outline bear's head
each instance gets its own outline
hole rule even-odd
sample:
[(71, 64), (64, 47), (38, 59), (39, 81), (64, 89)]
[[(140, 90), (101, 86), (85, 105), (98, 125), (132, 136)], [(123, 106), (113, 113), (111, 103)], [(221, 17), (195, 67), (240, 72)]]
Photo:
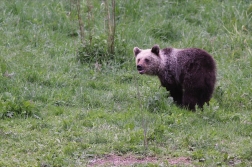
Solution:
[(136, 65), (137, 69), (140, 74), (155, 75), (157, 75), (158, 74), (161, 63), (160, 50), (159, 46), (157, 45), (155, 45), (151, 48), (153, 49), (148, 49), (144, 50), (137, 48), (139, 47), (134, 47), (133, 51), (136, 59)]

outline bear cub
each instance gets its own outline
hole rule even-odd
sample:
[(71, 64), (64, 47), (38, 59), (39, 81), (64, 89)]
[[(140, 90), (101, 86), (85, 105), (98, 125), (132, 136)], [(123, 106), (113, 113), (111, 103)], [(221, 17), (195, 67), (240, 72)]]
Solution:
[(162, 86), (166, 88), (166, 90), (170, 92), (170, 95), (173, 99), (176, 104), (180, 106), (188, 109), (194, 111), (196, 104), (199, 108), (203, 108), (204, 103), (208, 103), (210, 100), (214, 90), (216, 79), (216, 65), (214, 60), (212, 56), (204, 50), (196, 48), (188, 48), (184, 49), (168, 48), (160, 49), (158, 45), (154, 45), (151, 49), (141, 49), (136, 46), (133, 50), (136, 60), (136, 65), (137, 69), (140, 74), (145, 74), (154, 76), (158, 76)]

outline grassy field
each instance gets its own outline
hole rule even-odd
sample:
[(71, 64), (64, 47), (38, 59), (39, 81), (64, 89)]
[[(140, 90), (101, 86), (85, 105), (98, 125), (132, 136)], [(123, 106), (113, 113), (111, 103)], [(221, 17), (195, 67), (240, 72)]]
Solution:
[[(0, 166), (92, 166), (97, 159), (114, 155), (135, 157), (144, 160), (148, 157), (154, 157), (158, 161), (141, 164), (132, 163), (126, 166), (252, 166), (252, 13), (252, 4), (250, 0), (144, 0), (122, 0), (116, 2), (116, 44), (115, 55), (104, 56), (106, 43), (103, 15), (103, 4), (98, 0), (92, 1), (93, 11), (92, 27), (85, 27), (87, 35), (91, 36), (93, 41), (89, 48), (95, 54), (87, 55), (80, 52), (82, 45), (78, 36), (79, 30), (75, 1), (71, 0), (0, 0), (0, 7), (0, 147)], [(150, 48), (155, 44), (159, 44), (161, 48), (168, 47), (182, 48), (195, 47), (204, 49), (213, 55), (217, 63), (218, 73), (218, 79), (215, 92), (209, 106), (205, 106), (204, 111), (191, 112), (177, 107), (167, 96), (168, 92), (160, 86), (158, 78), (139, 75), (135, 67), (135, 62), (133, 54), (133, 47)], [(172, 165), (171, 161), (184, 157), (188, 159), (186, 163), (182, 161)], [(112, 166), (111, 162), (107, 162), (107, 166)], [(87, 13), (83, 12), (83, 19)], [(81, 56), (86, 59), (80, 61)]]

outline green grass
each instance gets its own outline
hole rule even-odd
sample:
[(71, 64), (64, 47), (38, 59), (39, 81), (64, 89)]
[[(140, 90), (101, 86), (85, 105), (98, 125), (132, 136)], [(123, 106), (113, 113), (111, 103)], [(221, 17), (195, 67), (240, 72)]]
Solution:
[[(202, 0), (173, 0), (147, 1), (133, 0), (118, 1), (116, 12), (117, 17), (116, 54), (108, 58), (104, 57), (99, 59), (99, 67), (95, 62), (101, 55), (105, 43), (102, 6), (98, 0), (94, 2), (94, 40), (93, 47), (94, 55), (89, 55), (88, 62), (79, 62), (81, 43), (77, 35), (79, 30), (77, 18), (73, 2), (69, 0), (27, 0), (23, 1), (13, 0), (1, 0), (0, 5), (0, 92), (0, 166), (86, 166), (91, 159), (111, 154), (141, 156), (155, 156), (165, 160), (174, 157), (189, 157), (194, 166), (252, 166), (252, 74), (252, 21), (251, 2), (247, 0)], [(165, 89), (161, 87), (157, 77), (140, 76), (135, 69), (135, 61), (132, 51), (133, 47), (150, 48), (156, 43), (163, 47), (171, 46), (177, 48), (196, 47), (204, 49), (213, 55), (217, 62), (218, 74), (218, 80), (215, 92), (209, 106), (205, 106), (203, 113), (199, 110), (194, 113), (178, 108), (167, 95)]]

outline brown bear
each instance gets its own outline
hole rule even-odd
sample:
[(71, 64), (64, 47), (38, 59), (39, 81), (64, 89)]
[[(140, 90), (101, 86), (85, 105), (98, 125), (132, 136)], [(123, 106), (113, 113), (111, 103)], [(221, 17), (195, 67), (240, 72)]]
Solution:
[(214, 90), (216, 79), (216, 67), (215, 62), (212, 56), (204, 50), (196, 48), (179, 49), (173, 48), (165, 48), (160, 50), (159, 45), (155, 45), (150, 49), (143, 50), (135, 47), (133, 51), (136, 59), (136, 65), (137, 69), (140, 74), (144, 74), (158, 76), (162, 86), (166, 88), (166, 90), (170, 92), (170, 96), (173, 98), (174, 102), (180, 106), (194, 111), (196, 104), (199, 108), (203, 108), (204, 103), (208, 103), (210, 100)]

